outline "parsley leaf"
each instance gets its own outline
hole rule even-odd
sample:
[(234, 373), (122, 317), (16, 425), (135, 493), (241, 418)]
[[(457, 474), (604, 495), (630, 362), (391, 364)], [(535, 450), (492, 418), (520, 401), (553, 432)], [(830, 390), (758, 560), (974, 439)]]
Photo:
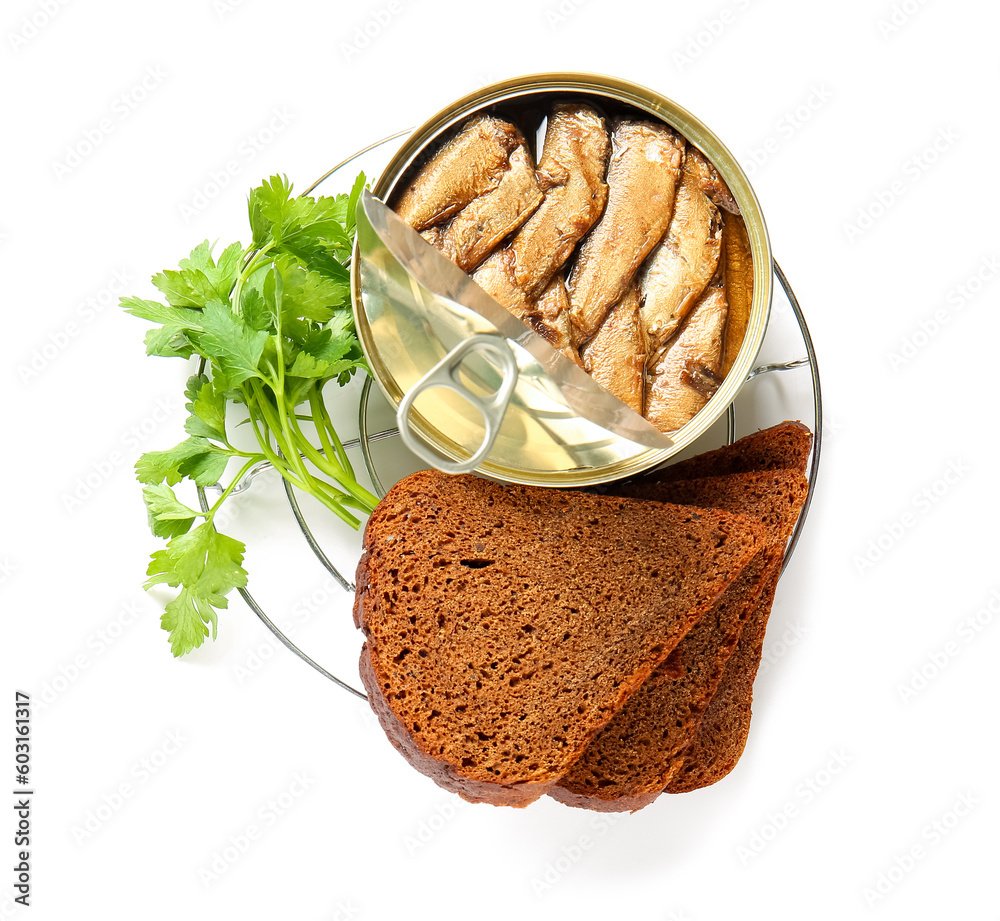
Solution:
[(212, 300), (227, 300), (240, 268), (243, 252), (241, 244), (235, 243), (225, 249), (216, 263), (211, 254), (211, 244), (206, 240), (193, 250), (189, 258), (181, 260), (179, 270), (166, 270), (153, 277), (153, 283), (164, 295), (171, 307), (199, 307)]
[(268, 330), (272, 324), (274, 319), (273, 306), (267, 304), (261, 291), (249, 285), (243, 289), (240, 304), (240, 314), (251, 329), (258, 330)]
[(219, 387), (223, 390), (231, 389), (249, 378), (258, 376), (258, 363), (268, 336), (266, 331), (253, 329), (231, 311), (229, 306), (219, 301), (210, 301), (202, 312), (202, 329), (188, 333), (199, 353), (212, 360)]
[(166, 306), (158, 302), (131, 297), (122, 298), (121, 305), (130, 313), (143, 319), (182, 331), (191, 330), (200, 330), (202, 326), (202, 314), (198, 311), (184, 307)]
[(166, 605), (160, 624), (169, 632), (173, 655), (179, 656), (201, 645), (208, 634), (211, 623), (213, 639), (218, 624), (214, 608), (227, 608), (226, 594), (234, 588), (246, 586), (248, 576), (242, 566), (245, 550), (243, 543), (218, 532), (209, 520), (190, 531), (173, 537), (165, 549), (155, 552), (148, 567), (145, 589), (161, 583), (182, 588), (178, 596)]
[[(351, 315), (349, 259), (355, 232), (355, 210), (366, 180), (360, 174), (347, 195), (315, 197), (293, 196), (291, 183), (284, 176), (272, 176), (250, 192), (248, 206), (252, 244), (231, 243), (215, 258), (212, 244), (204, 240), (175, 268), (160, 272), (151, 279), (166, 303), (135, 297), (122, 298), (123, 309), (153, 325), (144, 338), (148, 355), (201, 359), (201, 367), (186, 379), (186, 439), (168, 450), (145, 452), (135, 463), (152, 534), (168, 541), (166, 547), (152, 554), (146, 587), (164, 583), (179, 590), (161, 615), (174, 655), (183, 655), (216, 634), (217, 611), (227, 607), (226, 593), (246, 584), (242, 543), (215, 530), (215, 515), (251, 467), (268, 462), (292, 485), (311, 494), (350, 526), (359, 527), (358, 514), (373, 510), (377, 498), (358, 482), (324, 402), (324, 386), (333, 379), (343, 386), (365, 363)], [(245, 406), (259, 451), (236, 450), (227, 439), (227, 411), (230, 401)], [(204, 513), (181, 502), (171, 488), (185, 480), (203, 488), (217, 483), (223, 492)], [(223, 482), (231, 460), (238, 457), (243, 465), (227, 484)], [(310, 413), (313, 443), (299, 426), (306, 410)]]
[(208, 486), (217, 483), (224, 472), (231, 455), (230, 451), (220, 448), (201, 436), (192, 436), (169, 450), (146, 452), (135, 463), (137, 478), (140, 483), (153, 485), (165, 482), (169, 485), (175, 485), (185, 477), (190, 477), (198, 486)]
[(303, 269), (292, 255), (284, 254), (277, 257), (274, 262), (275, 274), (269, 275), (265, 292), (266, 298), (269, 288), (272, 300), (276, 274), (280, 274), (282, 285), (282, 315), (324, 323), (332, 319), (337, 309), (346, 305), (349, 294), (349, 285), (311, 270)]
[(155, 536), (166, 538), (171, 538), (187, 532), (200, 513), (179, 502), (170, 486), (163, 484), (145, 486), (142, 491), (148, 514), (150, 527)]
[(225, 425), (226, 411), (226, 400), (224, 392), (216, 390), (211, 379), (202, 373), (189, 379), (185, 393), (189, 401), (185, 406), (190, 414), (185, 423), (185, 430), (191, 435), (216, 439), (224, 444), (227, 442)]
[(194, 352), (194, 348), (182, 331), (174, 327), (162, 326), (147, 331), (144, 341), (147, 355), (162, 357), (174, 357), (189, 358)]

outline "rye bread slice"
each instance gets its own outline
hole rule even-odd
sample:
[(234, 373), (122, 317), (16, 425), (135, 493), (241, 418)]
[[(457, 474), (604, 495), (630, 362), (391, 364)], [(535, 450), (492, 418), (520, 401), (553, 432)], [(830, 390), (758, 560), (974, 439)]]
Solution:
[(424, 471), (407, 477), (392, 488), (368, 520), (358, 569), (355, 620), (367, 638), (361, 653), (361, 675), (372, 705), (393, 745), (419, 770), (470, 801), (523, 806), (549, 790), (563, 776), (590, 741), (766, 543), (765, 529), (752, 519), (724, 512), (527, 486), (502, 486), (479, 478)]
[[(706, 711), (683, 764), (666, 789), (668, 793), (688, 792), (716, 783), (732, 771), (744, 751), (748, 739), (752, 713), (753, 687), (761, 659), (764, 637), (780, 574), (778, 570), (769, 580), (743, 629), (736, 649), (727, 664), (722, 680)], [(786, 422), (743, 438), (731, 445), (712, 452), (706, 464), (714, 469), (791, 469), (803, 473), (807, 469), (813, 434), (801, 423)]]
[(781, 469), (806, 471), (813, 438), (809, 429), (802, 422), (786, 421), (744, 437), (731, 444), (678, 462), (660, 469), (636, 482), (668, 482), (732, 474)]
[(637, 810), (656, 799), (681, 767), (702, 718), (722, 678), (725, 667), (737, 644), (745, 623), (770, 578), (780, 570), (784, 546), (807, 494), (808, 483), (801, 473), (781, 470), (667, 483), (640, 482), (620, 487), (626, 495), (685, 505), (726, 510), (754, 516), (767, 528), (768, 542), (714, 606), (692, 629), (592, 742), (549, 795), (569, 805), (605, 811)]
[(771, 576), (741, 633), (736, 649), (727, 661), (723, 677), (705, 712), (679, 769), (670, 780), (664, 792), (670, 793), (689, 792), (716, 783), (733, 770), (742, 755), (748, 738), (752, 713), (753, 687), (761, 659), (765, 632), (780, 572), (780, 564)]

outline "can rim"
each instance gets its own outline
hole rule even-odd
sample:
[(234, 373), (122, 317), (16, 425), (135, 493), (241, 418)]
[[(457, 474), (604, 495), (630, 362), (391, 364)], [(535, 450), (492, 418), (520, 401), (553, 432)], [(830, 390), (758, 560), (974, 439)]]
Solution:
[[(724, 413), (746, 381), (761, 346), (769, 318), (773, 293), (773, 265), (770, 241), (760, 204), (747, 176), (729, 149), (701, 120), (674, 101), (636, 83), (606, 75), (577, 72), (551, 72), (509, 78), (472, 91), (437, 112), (411, 133), (383, 170), (372, 191), (385, 201), (396, 185), (430, 143), (474, 113), (501, 103), (543, 94), (564, 93), (606, 98), (613, 103), (628, 105), (670, 125), (703, 152), (724, 179), (739, 206), (749, 240), (753, 270), (753, 295), (748, 323), (739, 351), (722, 385), (705, 406), (674, 435), (674, 448), (639, 452), (607, 468), (587, 468), (555, 473), (523, 470), (486, 461), (477, 471), (499, 480), (536, 485), (580, 486), (596, 484), (629, 476), (654, 468), (695, 441)], [(359, 339), (377, 385), (393, 406), (404, 397), (392, 378), (391, 369), (382, 368), (378, 346), (370, 334), (361, 298), (356, 243), (351, 282)], [(461, 460), (468, 452), (416, 415), (412, 421), (420, 436), (448, 457)]]

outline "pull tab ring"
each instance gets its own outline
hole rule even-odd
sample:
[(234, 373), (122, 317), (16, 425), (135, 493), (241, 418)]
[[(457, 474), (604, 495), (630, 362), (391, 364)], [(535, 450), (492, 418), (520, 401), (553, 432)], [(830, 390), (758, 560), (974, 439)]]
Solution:
[[(400, 434), (406, 447), (422, 460), (447, 473), (457, 474), (471, 472), (486, 458), (493, 445), (518, 378), (518, 369), (514, 354), (505, 338), (491, 333), (478, 333), (469, 337), (454, 348), (410, 389), (398, 406), (396, 417)], [(485, 427), (484, 438), (478, 449), (466, 461), (453, 461), (442, 457), (428, 448), (411, 430), (409, 420), (414, 402), (419, 395), (437, 386), (454, 391), (478, 409), (482, 415)], [(459, 370), (464, 359), (474, 352), (492, 357), (499, 366), (502, 376), (500, 387), (493, 394), (485, 398), (471, 392), (459, 379)]]

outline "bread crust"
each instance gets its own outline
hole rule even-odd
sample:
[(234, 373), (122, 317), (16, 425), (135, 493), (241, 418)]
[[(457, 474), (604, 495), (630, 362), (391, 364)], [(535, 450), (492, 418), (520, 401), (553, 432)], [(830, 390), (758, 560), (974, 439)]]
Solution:
[(514, 784), (507, 785), (473, 780), (462, 776), (450, 765), (426, 754), (415, 741), (412, 735), (391, 709), (381, 691), (372, 662), (369, 646), (365, 643), (362, 649), (359, 665), (361, 679), (373, 709), (391, 744), (411, 765), (443, 788), (472, 803), (485, 803), (523, 808), (550, 790), (556, 781)]
[[(535, 507), (535, 524), (560, 530), (559, 519), (571, 514), (615, 514), (614, 508), (675, 508), (689, 502), (688, 513), (710, 515), (706, 507), (735, 509), (719, 498), (740, 485), (752, 492), (802, 486), (802, 492), (791, 500), (793, 514), (770, 513), (757, 502), (758, 523), (730, 513), (728, 525), (756, 527), (753, 552), (713, 598), (637, 665), (618, 677), (611, 692), (605, 689), (602, 709), (580, 718), (586, 725), (572, 740), (575, 752), (559, 752), (552, 762), (520, 775), (484, 776), (442, 753), (447, 748), (409, 725), (415, 711), (393, 705), (399, 689), (411, 690), (410, 680), (378, 654), (379, 634), (371, 622), (384, 615), (385, 559), (380, 554), (395, 544), (401, 559), (410, 556), (414, 542), (398, 530), (418, 505), (433, 514), (415, 533), (424, 533), (442, 523), (453, 531), (461, 529), (452, 519), (437, 521), (436, 513), (456, 500), (455, 483), (465, 481), (429, 470), (400, 482), (369, 522), (357, 574), (354, 621), (367, 634), (360, 661), (360, 674), (373, 708), (392, 745), (419, 771), (468, 801), (523, 807), (546, 793), (564, 803), (604, 812), (635, 810), (650, 804), (663, 792), (686, 792), (717, 782), (734, 768), (746, 745), (752, 709), (752, 687), (759, 663), (766, 625), (783, 560), (784, 545), (808, 486), (804, 478), (813, 436), (804, 425), (790, 422), (756, 433), (730, 445), (631, 482), (607, 487), (621, 496), (598, 496), (529, 487), (504, 487), (475, 478), (464, 500), (473, 510), (479, 502), (491, 507), (506, 494)], [(605, 761), (599, 760), (588, 785), (573, 783), (588, 758), (604, 744), (603, 760), (614, 754), (616, 726), (651, 687), (673, 702), (677, 729), (666, 734), (661, 761), (641, 781), (627, 786), (599, 774)], [(520, 518), (516, 540), (530, 559), (552, 548), (534, 545)], [(701, 670), (696, 686), (677, 697), (682, 669), (690, 672), (693, 663)], [(625, 731), (617, 736), (625, 747), (635, 741)], [(485, 552), (486, 543), (474, 539), (470, 546)], [(622, 534), (615, 531), (611, 541), (621, 544)], [(557, 503), (545, 505), (549, 496), (560, 496)], [(703, 651), (692, 658), (690, 644)], [(714, 641), (717, 649), (711, 657), (706, 652)]]
[[(705, 713), (682, 766), (668, 785), (665, 792), (672, 793), (690, 792), (718, 782), (733, 770), (744, 752), (748, 740), (752, 714), (753, 687), (761, 659), (764, 637), (780, 575), (780, 567), (771, 577), (742, 631), (737, 647), (727, 663), (722, 680)], [(786, 469), (805, 474), (809, 461), (813, 438), (809, 429), (800, 422), (785, 422), (742, 438), (732, 445), (718, 449), (703, 456), (701, 468), (719, 474), (755, 470)], [(666, 469), (667, 478), (684, 479), (699, 468), (698, 458)]]
[(618, 487), (624, 495), (699, 507), (720, 509), (756, 516), (767, 529), (769, 544), (720, 598), (711, 612), (700, 620), (598, 736), (550, 795), (566, 804), (604, 811), (630, 811), (646, 806), (660, 795), (680, 770), (706, 710), (714, 696), (747, 621), (774, 573), (780, 572), (784, 547), (809, 489), (805, 477), (796, 471), (776, 470), (662, 483), (654, 476)]
[(649, 476), (663, 483), (707, 477), (769, 470), (792, 469), (805, 473), (814, 438), (809, 428), (799, 421), (785, 421), (742, 438), (729, 445), (682, 460), (655, 471)]
[(397, 483), (370, 518), (358, 571), (355, 619), (366, 635), (360, 670), (371, 704), (393, 744), (416, 769), (470, 801), (523, 806), (552, 789), (596, 734), (669, 653), (767, 541), (764, 529), (750, 518), (721, 512), (534, 487), (501, 486), (475, 477), (453, 477), (428, 470)]
[(761, 658), (764, 636), (780, 573), (780, 560), (741, 633), (736, 649), (730, 657), (716, 692), (711, 699), (680, 766), (670, 780), (664, 793), (687, 793), (718, 782), (733, 770), (744, 752), (748, 739), (752, 713), (753, 687)]

